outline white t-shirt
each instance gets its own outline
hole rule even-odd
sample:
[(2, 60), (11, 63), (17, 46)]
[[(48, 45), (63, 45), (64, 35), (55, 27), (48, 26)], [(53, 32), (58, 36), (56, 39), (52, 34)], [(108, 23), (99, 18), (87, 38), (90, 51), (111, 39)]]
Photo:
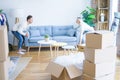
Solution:
[(28, 28), (28, 26), (27, 22), (25, 22), (21, 24), (19, 23), (15, 24), (13, 28), (13, 31), (17, 31), (21, 34), (25, 36)]
[(76, 28), (79, 32), (80, 30), (80, 44), (82, 44), (82, 39), (83, 41), (82, 37), (83, 39), (83, 33), (86, 31), (94, 31), (94, 28), (89, 26), (89, 25), (81, 20), (80, 22), (80, 26), (78, 23), (76, 26), (73, 27)]

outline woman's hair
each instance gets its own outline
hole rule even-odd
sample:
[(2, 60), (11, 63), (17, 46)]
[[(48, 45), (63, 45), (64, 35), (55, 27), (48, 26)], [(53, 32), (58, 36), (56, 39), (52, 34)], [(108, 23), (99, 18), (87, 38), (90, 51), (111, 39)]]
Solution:
[(32, 15), (28, 15), (27, 17), (27, 21), (32, 18)]
[(77, 19), (83, 19), (81, 17), (77, 17)]
[(78, 19), (80, 22), (84, 22), (83, 21), (82, 17), (77, 17), (77, 21)]

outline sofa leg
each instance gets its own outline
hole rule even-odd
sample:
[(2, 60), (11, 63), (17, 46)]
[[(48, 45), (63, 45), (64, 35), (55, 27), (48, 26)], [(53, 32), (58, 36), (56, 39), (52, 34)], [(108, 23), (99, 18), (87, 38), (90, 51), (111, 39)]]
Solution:
[(30, 49), (30, 48), (29, 46), (28, 49), (28, 53)]

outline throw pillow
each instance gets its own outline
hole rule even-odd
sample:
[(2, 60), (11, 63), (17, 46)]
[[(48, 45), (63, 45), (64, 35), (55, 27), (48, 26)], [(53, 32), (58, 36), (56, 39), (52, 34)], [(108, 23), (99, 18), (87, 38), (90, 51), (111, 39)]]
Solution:
[(74, 37), (75, 31), (74, 29), (70, 29), (67, 31), (67, 35), (72, 37), (73, 35)]
[(31, 30), (30, 31), (29, 30), (31, 37), (36, 37), (40, 36), (40, 31), (38, 30)]

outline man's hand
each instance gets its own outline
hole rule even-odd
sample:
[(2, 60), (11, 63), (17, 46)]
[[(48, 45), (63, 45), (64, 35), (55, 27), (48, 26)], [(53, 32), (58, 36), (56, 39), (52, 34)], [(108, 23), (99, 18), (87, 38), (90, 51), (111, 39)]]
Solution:
[(27, 32), (25, 36), (28, 37), (29, 36)]

